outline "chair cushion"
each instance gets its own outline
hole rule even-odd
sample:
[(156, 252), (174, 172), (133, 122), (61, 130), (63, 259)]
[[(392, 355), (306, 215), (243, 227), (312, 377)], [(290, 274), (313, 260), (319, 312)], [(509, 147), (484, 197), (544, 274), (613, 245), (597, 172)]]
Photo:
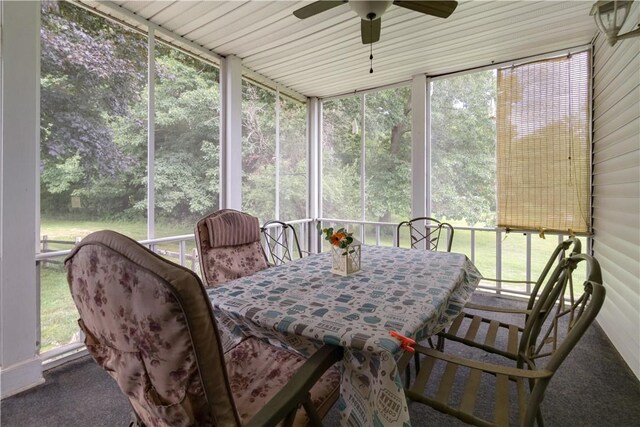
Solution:
[(221, 284), (235, 279), (253, 274), (268, 267), (267, 263), (264, 257), (259, 241), (244, 245), (224, 247), (209, 249), (200, 256), (201, 267), (205, 277), (207, 286), (212, 286)]
[(200, 281), (192, 272), (164, 260), (129, 238), (110, 231), (100, 231), (87, 236), (72, 252), (66, 261), (67, 275), (72, 296), (81, 317), (80, 326), (85, 332), (88, 351), (94, 358), (116, 381), (146, 425), (155, 426), (207, 425), (212, 423), (214, 414), (218, 421), (233, 425), (238, 423), (222, 360), (223, 356), (210, 305)]
[[(236, 406), (243, 424), (249, 421), (276, 393), (282, 389), (293, 375), (304, 364), (305, 359), (299, 355), (267, 344), (254, 337), (250, 337), (239, 344), (225, 354), (225, 358), (229, 381)], [(321, 418), (327, 413), (339, 395), (340, 375), (339, 370), (332, 366), (311, 389), (311, 399)], [(303, 408), (297, 412), (294, 425), (301, 426), (307, 425), (308, 418)]]
[(231, 246), (236, 246), (256, 242), (260, 240), (260, 226), (258, 218), (236, 211), (229, 210), (217, 216), (213, 216), (206, 219), (206, 222), (209, 235), (209, 243), (212, 248)]

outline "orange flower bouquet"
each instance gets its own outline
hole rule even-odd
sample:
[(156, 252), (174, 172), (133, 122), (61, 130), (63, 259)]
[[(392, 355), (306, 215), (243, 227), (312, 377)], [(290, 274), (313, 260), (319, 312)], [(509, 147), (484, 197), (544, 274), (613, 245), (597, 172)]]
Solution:
[(321, 228), (318, 224), (318, 229), (325, 239), (331, 243), (332, 247), (332, 272), (344, 276), (354, 273), (360, 270), (361, 252), (361, 246), (360, 242), (353, 238), (351, 233), (344, 228), (335, 229), (331, 227), (327, 228)]
[(325, 239), (329, 241), (332, 245), (339, 248), (346, 249), (354, 240), (351, 233), (347, 232), (345, 228), (340, 228), (334, 231), (333, 227), (321, 229), (321, 233), (324, 235)]

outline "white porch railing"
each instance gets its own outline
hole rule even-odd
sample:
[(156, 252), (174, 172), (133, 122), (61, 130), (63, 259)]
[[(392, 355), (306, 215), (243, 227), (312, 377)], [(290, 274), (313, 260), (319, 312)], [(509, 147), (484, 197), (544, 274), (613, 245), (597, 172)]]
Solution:
[[(548, 235), (543, 247), (535, 247), (540, 245), (540, 240), (530, 233), (514, 232), (507, 234), (504, 229), (480, 227), (454, 226), (453, 252), (465, 253), (487, 279), (483, 280), (479, 287), (498, 294), (529, 295), (532, 282), (537, 276), (538, 266), (546, 262), (548, 255), (558, 243), (565, 239), (566, 235)], [(350, 220), (329, 218), (303, 219), (288, 222), (296, 227), (302, 251), (314, 253), (323, 251), (326, 242), (319, 237), (316, 229), (318, 222), (324, 226), (344, 226), (351, 230), (363, 244), (383, 246), (393, 246), (396, 240), (397, 223)], [(194, 246), (194, 234), (181, 235), (140, 241), (144, 246), (161, 255), (200, 274), (199, 261)], [(71, 342), (41, 353), (41, 358), (47, 367), (55, 366), (55, 360), (67, 361), (66, 355), (77, 355), (83, 347), (82, 338), (77, 332)], [(60, 265), (62, 260), (72, 251), (69, 249), (52, 251), (36, 254), (37, 277), (39, 281), (42, 265), (47, 262), (49, 266)], [(166, 249), (167, 245), (177, 244), (177, 250)], [(517, 241), (522, 234), (525, 240)], [(45, 319), (54, 323), (57, 319)], [(38, 324), (39, 330), (42, 324), (39, 320)], [(525, 247), (515, 249), (516, 245)], [(58, 261), (55, 265), (50, 261)]]
[[(546, 263), (548, 256), (558, 244), (568, 237), (569, 235), (549, 233), (545, 236), (545, 245), (549, 247), (548, 251), (541, 250), (540, 257), (534, 257), (533, 248), (533, 237), (537, 233), (525, 232), (514, 232), (507, 233), (505, 229), (499, 228), (460, 226), (454, 225), (453, 252), (465, 253), (474, 264), (482, 263), (485, 267), (491, 260), (495, 260), (494, 269), (485, 272), (480, 268), (485, 278), (478, 287), (499, 294), (507, 294), (527, 296), (531, 294), (531, 287), (538, 275), (533, 273), (534, 267)], [(316, 221), (322, 222), (323, 226), (345, 226), (355, 233), (360, 241), (364, 244), (389, 246), (394, 245), (397, 237), (397, 223), (350, 220), (330, 218), (320, 218)], [(504, 242), (507, 237), (523, 235), (525, 240), (522, 250), (523, 254), (516, 255), (523, 265), (521, 270), (517, 276), (504, 276)], [(478, 258), (478, 242), (480, 235), (485, 243), (489, 235), (495, 243), (495, 250), (491, 254), (485, 249)], [(460, 244), (460, 236), (463, 232), (465, 244)], [(321, 247), (317, 250), (322, 250), (325, 241), (321, 241)], [(507, 254), (512, 262), (514, 255)], [(515, 284), (525, 286), (511, 286)]]

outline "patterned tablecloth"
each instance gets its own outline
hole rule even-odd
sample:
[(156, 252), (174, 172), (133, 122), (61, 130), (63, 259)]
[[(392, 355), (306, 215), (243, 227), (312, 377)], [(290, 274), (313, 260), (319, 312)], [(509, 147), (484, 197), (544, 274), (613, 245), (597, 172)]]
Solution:
[(399, 342), (388, 334), (393, 330), (406, 336), (422, 339), (440, 331), (457, 316), (479, 282), (481, 275), (468, 258), (462, 254), (383, 247), (362, 247), (362, 271), (346, 277), (332, 274), (330, 254), (313, 255), (230, 282), (224, 286), (208, 290), (226, 349), (230, 348), (248, 334), (268, 339), (271, 344), (295, 350), (309, 357), (323, 343), (339, 344), (345, 348), (339, 405), (342, 425), (367, 426), (410, 426), (408, 409), (399, 372), (396, 368), (396, 359), (401, 352)]

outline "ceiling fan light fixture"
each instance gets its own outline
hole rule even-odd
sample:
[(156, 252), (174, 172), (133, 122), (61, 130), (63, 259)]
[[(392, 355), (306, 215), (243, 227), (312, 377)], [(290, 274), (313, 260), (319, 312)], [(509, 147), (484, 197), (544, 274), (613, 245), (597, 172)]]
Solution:
[(621, 35), (618, 34), (628, 18), (633, 0), (613, 0), (615, 1), (600, 0), (593, 5), (591, 10), (590, 15), (594, 17), (595, 22), (599, 30), (605, 35), (610, 46), (613, 46), (618, 40), (636, 36), (640, 36), (640, 28)]
[(357, 13), (360, 18), (366, 20), (374, 20), (381, 17), (382, 15), (393, 2), (391, 1), (365, 1), (354, 0), (349, 1), (349, 5), (353, 11)]

